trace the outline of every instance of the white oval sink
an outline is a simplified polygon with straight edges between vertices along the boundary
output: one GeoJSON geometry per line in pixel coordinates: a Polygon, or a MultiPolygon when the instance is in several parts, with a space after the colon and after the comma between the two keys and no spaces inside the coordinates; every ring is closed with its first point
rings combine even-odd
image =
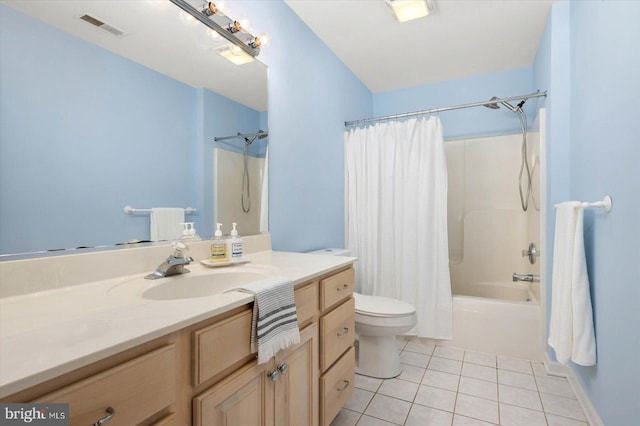
{"type": "Polygon", "coordinates": [[[138,278],[120,283],[109,290],[110,294],[129,296],[136,296],[152,300],[173,300],[206,297],[222,293],[252,282],[257,281],[276,274],[276,271],[271,268],[251,266],[221,268],[213,270],[192,270],[192,272],[154,280],[149,280],[142,278],[138,278]]]}

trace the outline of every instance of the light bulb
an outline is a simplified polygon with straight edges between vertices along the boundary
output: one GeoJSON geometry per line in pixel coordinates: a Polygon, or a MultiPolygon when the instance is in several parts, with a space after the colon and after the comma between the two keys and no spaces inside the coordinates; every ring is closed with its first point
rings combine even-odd
{"type": "Polygon", "coordinates": [[[261,43],[262,47],[264,47],[270,44],[271,40],[271,36],[267,33],[265,32],[261,32],[258,36],[259,39],[261,43]]]}
{"type": "Polygon", "coordinates": [[[250,32],[251,32],[252,25],[251,21],[247,18],[240,18],[239,21],[241,26],[245,31],[250,32]]]}

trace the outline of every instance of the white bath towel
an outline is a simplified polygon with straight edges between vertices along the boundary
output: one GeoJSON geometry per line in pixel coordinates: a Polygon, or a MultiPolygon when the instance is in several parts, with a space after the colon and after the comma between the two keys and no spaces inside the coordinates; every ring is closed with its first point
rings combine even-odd
{"type": "Polygon", "coordinates": [[[155,241],[172,240],[180,238],[182,234],[182,227],[181,223],[185,222],[184,216],[185,216],[183,208],[152,208],[150,216],[150,240],[155,241]]]}
{"type": "Polygon", "coordinates": [[[583,231],[583,208],[580,202],[575,201],[563,202],[557,206],[555,232],[552,283],[552,295],[550,329],[548,343],[555,351],[557,360],[564,365],[570,361],[585,366],[596,365],[596,346],[593,323],[591,302],[584,246],[583,231]]]}
{"type": "Polygon", "coordinates": [[[300,342],[300,336],[297,321],[297,315],[294,297],[293,283],[288,277],[276,276],[253,282],[234,289],[235,290],[254,294],[255,298],[254,304],[251,337],[251,350],[258,353],[258,364],[265,363],[279,351],[300,342]]]}

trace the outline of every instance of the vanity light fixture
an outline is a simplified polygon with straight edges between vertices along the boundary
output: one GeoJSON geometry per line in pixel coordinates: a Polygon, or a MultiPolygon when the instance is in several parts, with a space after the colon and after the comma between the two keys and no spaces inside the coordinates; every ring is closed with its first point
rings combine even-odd
{"type": "Polygon", "coordinates": [[[215,49],[221,55],[235,64],[239,65],[253,61],[255,57],[259,55],[261,46],[264,45],[264,41],[248,32],[239,22],[226,16],[214,2],[204,2],[200,8],[193,7],[190,3],[184,0],[169,0],[174,4],[213,31],[217,33],[232,44],[215,49]]]}
{"type": "Polygon", "coordinates": [[[400,22],[404,22],[426,16],[434,9],[433,0],[385,0],[386,5],[391,8],[396,18],[400,22]]]}

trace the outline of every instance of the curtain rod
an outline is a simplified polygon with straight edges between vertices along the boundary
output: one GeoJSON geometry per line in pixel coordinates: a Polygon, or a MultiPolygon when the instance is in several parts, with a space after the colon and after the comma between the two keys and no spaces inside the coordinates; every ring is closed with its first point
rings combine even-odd
{"type": "Polygon", "coordinates": [[[497,104],[501,102],[505,102],[529,99],[529,98],[546,97],[547,95],[547,91],[541,92],[539,90],[535,93],[521,96],[517,96],[506,98],[496,99],[485,101],[470,103],[453,106],[444,107],[407,113],[397,114],[379,117],[371,118],[349,121],[345,121],[345,126],[364,124],[370,122],[381,121],[391,119],[403,118],[440,112],[467,108],[479,106],[483,106],[497,104]]]}

